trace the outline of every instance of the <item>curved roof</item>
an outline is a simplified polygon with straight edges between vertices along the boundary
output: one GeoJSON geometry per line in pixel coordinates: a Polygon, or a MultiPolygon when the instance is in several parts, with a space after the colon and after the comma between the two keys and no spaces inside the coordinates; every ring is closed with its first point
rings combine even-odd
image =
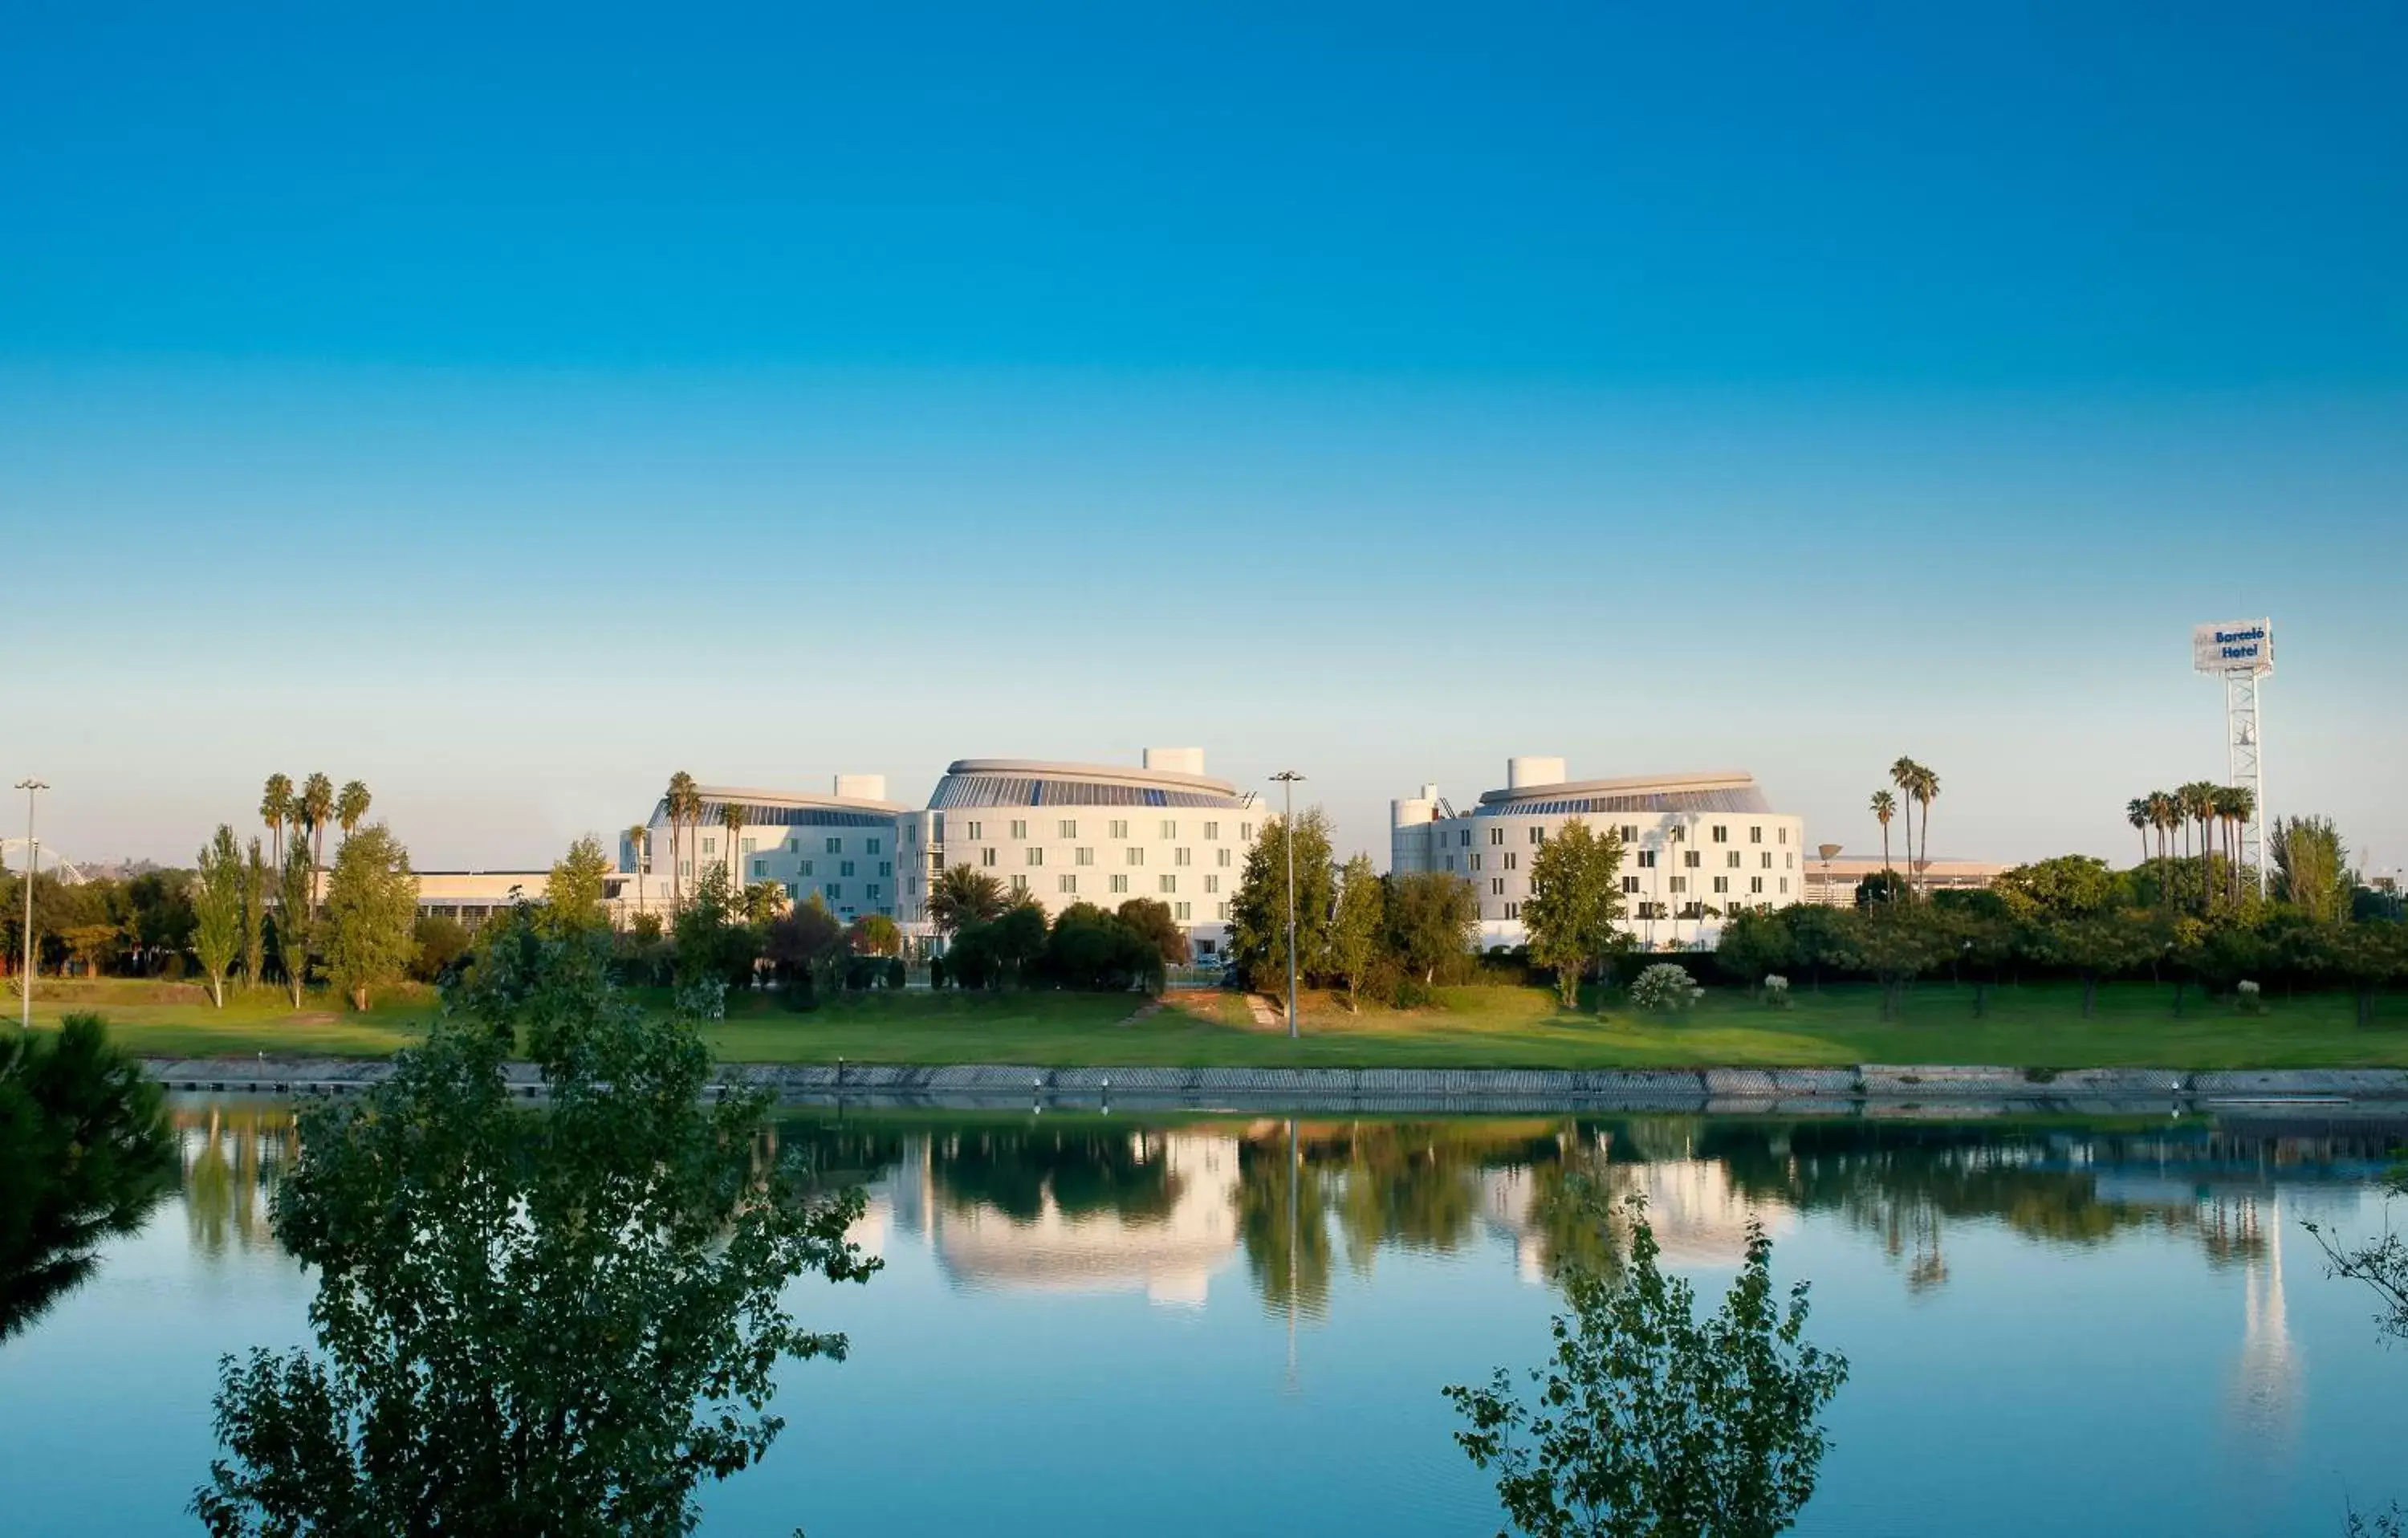
{"type": "Polygon", "coordinates": [[[1773,810],[1752,775],[1744,771],[1725,770],[1682,774],[1613,778],[1519,786],[1483,793],[1474,816],[1635,812],[1645,813],[1680,812],[1770,813],[1773,810]]]}
{"type": "MultiPolygon", "coordinates": [[[[743,806],[747,824],[752,826],[881,826],[892,823],[896,814],[907,809],[897,802],[738,786],[696,785],[704,805],[700,820],[706,825],[715,824],[721,806],[732,803],[743,806]]],[[[658,824],[666,820],[666,799],[657,800],[651,821],[658,824]]]]}
{"type": "Polygon", "coordinates": [[[1240,793],[1232,783],[1201,775],[1155,769],[1032,760],[979,758],[953,761],[932,793],[927,807],[937,811],[985,807],[1068,806],[1146,806],[1245,810],[1255,804],[1251,793],[1240,793]]]}

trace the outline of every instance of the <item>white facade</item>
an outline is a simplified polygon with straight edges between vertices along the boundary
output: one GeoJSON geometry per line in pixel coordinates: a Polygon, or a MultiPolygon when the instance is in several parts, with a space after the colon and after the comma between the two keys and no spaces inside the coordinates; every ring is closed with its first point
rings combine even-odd
{"type": "MultiPolygon", "coordinates": [[[[816,895],[838,918],[848,921],[876,913],[896,916],[904,870],[899,845],[901,821],[913,815],[909,809],[885,799],[882,775],[838,775],[835,794],[822,796],[729,786],[698,785],[704,807],[697,825],[683,829],[681,847],[674,850],[665,800],[657,802],[649,820],[641,875],[630,881],[623,910],[668,913],[676,888],[691,894],[697,874],[714,865],[725,866],[738,887],[765,880],[781,883],[790,902],[800,903],[816,895]],[[731,804],[744,808],[745,825],[732,835],[721,822],[722,807],[731,804]]],[[[621,870],[638,870],[638,853],[622,836],[621,870]]]]}
{"type": "Polygon", "coordinates": [[[1576,816],[1598,831],[1618,830],[1626,850],[1620,876],[1627,913],[1623,927],[1651,949],[1709,942],[1721,917],[1741,909],[1779,908],[1804,898],[1803,819],[1773,812],[1752,775],[1738,771],[1584,781],[1567,781],[1561,758],[1517,757],[1509,761],[1507,787],[1484,793],[1473,810],[1460,814],[1428,783],[1418,796],[1392,801],[1391,867],[1397,873],[1440,870],[1470,881],[1479,900],[1483,945],[1514,945],[1526,940],[1519,907],[1529,892],[1529,862],[1541,845],[1576,816]]]}
{"type": "Polygon", "coordinates": [[[1219,954],[1245,858],[1266,817],[1258,797],[1204,774],[1200,749],[1147,749],[1141,769],[1013,759],[963,759],[950,765],[924,811],[902,816],[898,833],[909,862],[896,915],[910,929],[925,933],[928,882],[944,868],[968,864],[1011,889],[1032,893],[1052,918],[1082,900],[1110,910],[1133,898],[1150,898],[1168,905],[1199,957],[1219,954]]]}

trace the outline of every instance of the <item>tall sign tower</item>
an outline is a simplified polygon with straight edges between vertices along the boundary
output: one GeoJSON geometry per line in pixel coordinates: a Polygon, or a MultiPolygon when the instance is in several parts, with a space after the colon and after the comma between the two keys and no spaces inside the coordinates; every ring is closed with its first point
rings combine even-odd
{"type": "Polygon", "coordinates": [[[2220,677],[2225,683],[2227,720],[2228,783],[2247,788],[2252,796],[2252,815],[2242,830],[2240,859],[2255,870],[2261,896],[2267,882],[2264,828],[2269,812],[2263,775],[2259,680],[2273,670],[2272,630],[2271,619],[2255,619],[2195,625],[2193,638],[2194,668],[2198,673],[2220,677]]]}

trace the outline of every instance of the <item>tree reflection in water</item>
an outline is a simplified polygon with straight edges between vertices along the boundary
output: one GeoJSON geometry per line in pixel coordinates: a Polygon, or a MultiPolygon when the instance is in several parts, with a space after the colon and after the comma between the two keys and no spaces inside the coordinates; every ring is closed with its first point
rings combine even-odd
{"type": "Polygon", "coordinates": [[[692,1526],[694,1488],[761,1458],[783,1423],[767,1409],[780,1360],[844,1354],[843,1337],[802,1330],[781,1306],[781,1288],[804,1270],[857,1281],[876,1268],[844,1236],[863,1211],[860,1194],[813,1195],[806,1171],[770,1155],[762,1100],[736,1097],[703,1105],[710,1059],[694,1030],[649,1020],[605,990],[546,1032],[540,1052],[552,1103],[540,1113],[512,1104],[502,1078],[503,1048],[490,1026],[445,1021],[361,1100],[314,1108],[301,1118],[301,1157],[272,1202],[277,1239],[321,1276],[309,1316],[320,1349],[223,1362],[216,1430],[228,1449],[194,1508],[213,1533],[680,1533],[692,1526]]]}
{"type": "Polygon", "coordinates": [[[0,1341],[22,1330],[96,1269],[95,1248],[109,1237],[132,1233],[176,1184],[177,1165],[158,1087],[145,1079],[138,1065],[108,1044],[104,1026],[95,1015],[69,1015],[59,1031],[0,1046],[0,1341]]]}
{"type": "Polygon", "coordinates": [[[956,1207],[989,1206],[1020,1225],[1036,1222],[1048,1201],[1067,1219],[1109,1213],[1130,1226],[1161,1222],[1176,1205],[1182,1187],[1164,1156],[1159,1139],[1129,1128],[1070,1125],[973,1128],[931,1141],[929,1169],[937,1192],[956,1207]]]}

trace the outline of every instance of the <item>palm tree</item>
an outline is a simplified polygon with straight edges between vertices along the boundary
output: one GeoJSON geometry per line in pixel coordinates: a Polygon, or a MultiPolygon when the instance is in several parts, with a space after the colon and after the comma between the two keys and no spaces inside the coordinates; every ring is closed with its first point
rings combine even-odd
{"type": "Polygon", "coordinates": [[[311,900],[314,907],[318,900],[319,872],[322,868],[322,846],[324,830],[335,811],[336,792],[331,781],[324,773],[312,773],[305,780],[298,801],[303,822],[309,833],[312,864],[311,880],[311,900]]]}
{"type": "Polygon", "coordinates": [[[1884,849],[1884,868],[1885,872],[1890,869],[1889,844],[1889,826],[1897,812],[1898,804],[1892,794],[1886,790],[1875,791],[1870,799],[1870,808],[1881,825],[1884,849]]]}
{"type": "Polygon", "coordinates": [[[355,780],[344,783],[337,795],[335,810],[336,818],[347,839],[366,818],[371,804],[371,793],[363,782],[355,780]]]}
{"type": "Polygon", "coordinates": [[[968,923],[991,921],[1004,910],[1005,899],[1001,884],[993,877],[965,863],[947,868],[931,884],[925,908],[930,922],[941,934],[953,935],[968,923]]]}
{"type": "Polygon", "coordinates": [[[1900,798],[1899,810],[1905,823],[1904,836],[1905,851],[1910,870],[1909,886],[1912,891],[1914,852],[1914,787],[1919,768],[1910,756],[1901,755],[1890,766],[1889,776],[1900,798]]]}
{"type": "Polygon", "coordinates": [[[701,801],[697,786],[690,772],[680,770],[671,776],[664,799],[672,837],[672,908],[674,913],[682,907],[683,832],[688,816],[699,819],[701,801]]]}
{"type": "Polygon", "coordinates": [[[2161,890],[2169,909],[2173,906],[2178,896],[2171,856],[2172,836],[2180,819],[2176,799],[2171,793],[2160,790],[2151,792],[2147,798],[2152,826],[2158,834],[2158,867],[2161,890]]]}
{"type": "MultiPolygon", "coordinates": [[[[1913,768],[1913,782],[1909,787],[1910,798],[1920,807],[1922,817],[1922,868],[1927,873],[1920,880],[1928,882],[1928,869],[1930,859],[1928,845],[1928,826],[1931,806],[1940,793],[1941,783],[1936,772],[1928,767],[1916,763],[1913,768]]],[[[1911,875],[1916,870],[1912,847],[1909,855],[1911,875]]]]}
{"type": "Polygon", "coordinates": [[[2210,840],[2210,820],[2214,811],[2215,787],[2211,782],[2196,781],[2185,784],[2178,793],[2186,817],[2198,825],[2200,835],[2200,889],[2202,912],[2211,905],[2213,893],[2212,875],[2212,845],[2210,840]]]}
{"type": "Polygon", "coordinates": [[[281,869],[285,826],[294,814],[294,799],[293,782],[281,772],[271,774],[265,783],[263,798],[259,810],[261,817],[270,830],[276,857],[276,869],[281,869]]]}
{"type": "Polygon", "coordinates": [[[646,843],[648,829],[645,824],[640,823],[628,826],[625,835],[631,848],[639,913],[644,913],[644,882],[646,860],[646,843]]]}
{"type": "Polygon", "coordinates": [[[2145,869],[2150,861],[2148,835],[2151,825],[2152,810],[2147,797],[2135,797],[2127,802],[2128,824],[2139,834],[2143,851],[2140,868],[2145,869]]]}
{"type": "Polygon", "coordinates": [[[2239,836],[2255,815],[2255,793],[2247,786],[2230,785],[2216,788],[2215,797],[2217,816],[2225,822],[2230,902],[2237,909],[2241,898],[2242,872],[2239,853],[2239,836]]]}
{"type": "Polygon", "coordinates": [[[727,835],[726,868],[730,875],[729,888],[732,893],[740,893],[743,885],[740,868],[738,862],[738,844],[742,828],[746,826],[745,810],[740,804],[732,801],[720,804],[718,820],[727,835]]]}

